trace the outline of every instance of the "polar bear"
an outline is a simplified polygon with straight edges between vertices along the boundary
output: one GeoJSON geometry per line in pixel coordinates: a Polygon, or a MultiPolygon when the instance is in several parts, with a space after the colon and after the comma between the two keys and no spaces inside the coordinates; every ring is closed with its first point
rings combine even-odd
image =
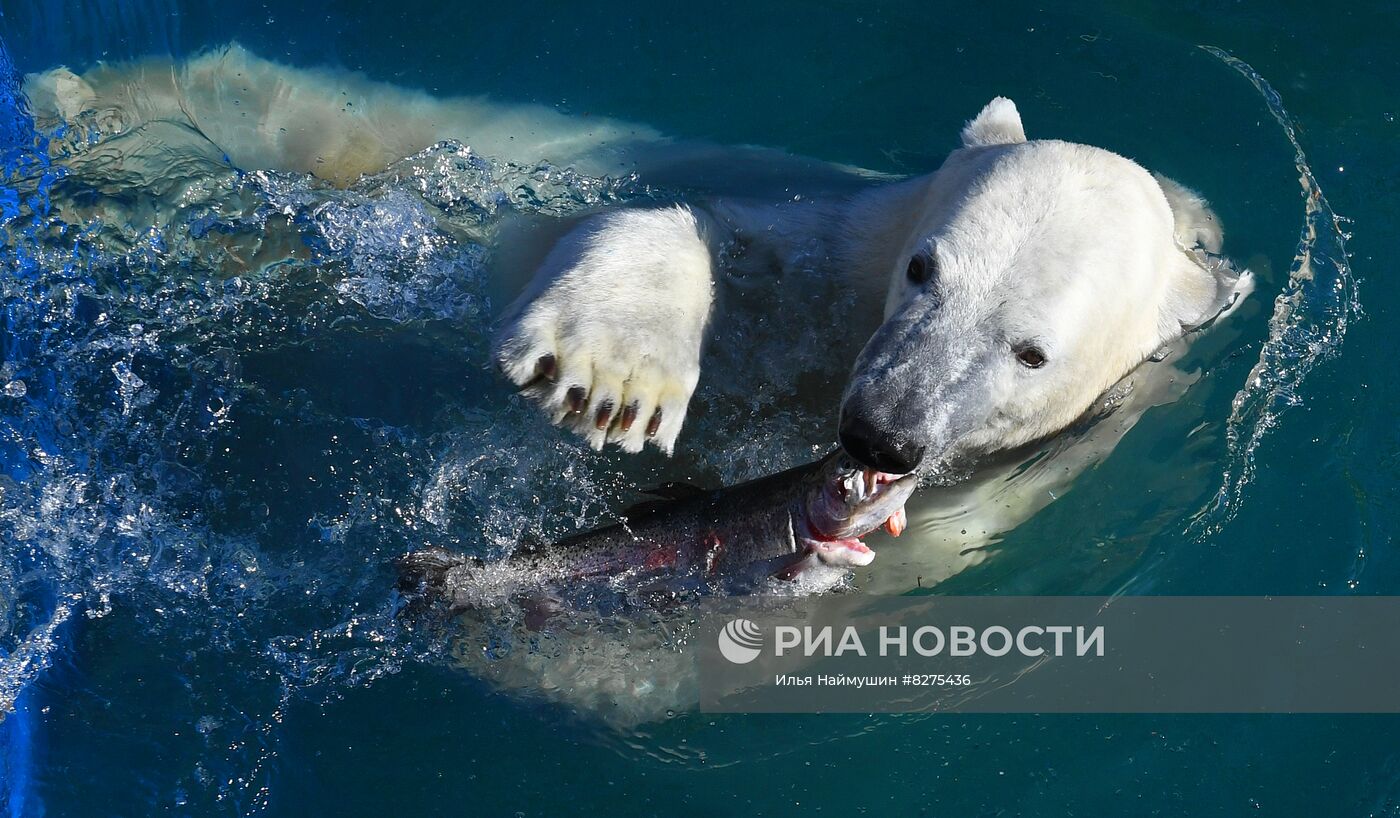
{"type": "Polygon", "coordinates": [[[896,473],[938,470],[1050,436],[1080,417],[1105,390],[1159,349],[1216,315],[1231,295],[1237,278],[1202,255],[1219,251],[1223,232],[1200,196],[1105,149],[1053,140],[1028,140],[1014,102],[998,96],[966,125],[958,147],[932,175],[884,184],[828,201],[788,203],[717,201],[605,213],[586,221],[556,245],[531,285],[507,315],[495,349],[503,372],[553,416],[598,446],[613,442],[632,452],[650,442],[669,453],[674,447],[700,374],[702,339],[714,306],[714,272],[717,249],[738,244],[743,254],[782,261],[816,244],[831,275],[844,277],[853,288],[884,290],[884,319],[856,361],[841,407],[840,438],[844,449],[873,469],[896,473]]]}
{"type": "MultiPolygon", "coordinates": [[[[757,271],[813,261],[859,296],[856,307],[884,317],[857,359],[841,402],[839,436],[845,449],[874,470],[931,473],[1052,435],[1080,417],[1104,391],[1160,348],[1216,315],[1238,285],[1228,266],[1206,263],[1223,239],[1217,220],[1201,196],[1105,149],[1053,140],[1028,140],[1015,103],[997,96],[961,130],[961,144],[934,173],[911,179],[886,179],[854,169],[824,165],[823,197],[687,197],[659,206],[612,209],[586,217],[555,242],[500,325],[493,351],[502,371],[557,422],[598,446],[674,451],[699,379],[702,346],[716,307],[716,262],[757,271]]],[[[158,124],[186,129],[212,145],[210,153],[243,170],[276,169],[313,173],[341,185],[445,138],[459,138],[484,155],[572,165],[593,174],[638,173],[642,181],[673,182],[703,166],[707,175],[816,174],[815,164],[771,152],[678,145],[648,128],[596,117],[581,123],[542,106],[511,106],[471,97],[439,99],[344,72],[281,66],[231,44],[177,65],[159,59],[96,67],[80,75],[62,68],[27,77],[25,89],[39,123],[84,122],[105,137],[134,138],[158,124]]]]}
{"type": "MultiPolygon", "coordinates": [[[[61,162],[127,163],[180,137],[200,142],[202,157],[245,171],[268,169],[308,173],[341,187],[444,139],[458,139],[486,157],[529,163],[545,160],[592,175],[636,174],[641,182],[688,193],[661,203],[615,207],[541,230],[558,234],[533,258],[524,253],[522,292],[501,318],[493,352],[504,374],[557,422],[599,447],[677,449],[699,379],[706,332],[722,305],[721,273],[756,276],[803,265],[839,281],[852,296],[850,325],[869,335],[840,399],[839,439],[850,453],[881,472],[920,471],[944,486],[910,503],[911,536],[878,543],[879,559],[855,578],[862,591],[896,593],[939,582],[984,558],[983,544],[1034,514],[1107,453],[1148,407],[1174,399],[1194,376],[1141,364],[1215,316],[1249,285],[1216,260],[1223,234],[1206,201],[1189,190],[1105,149],[1051,140],[1029,140],[1015,103],[997,96],[971,119],[942,167],[925,176],[903,180],[752,148],[725,148],[676,142],[647,127],[596,117],[581,121],[540,106],[507,105],[478,97],[436,98],[345,72],[278,65],[231,44],[174,64],[165,59],[47,71],[27,77],[25,91],[40,127],[81,126],[110,149],[57,156],[61,162]],[[1055,437],[1056,450],[1027,467],[1017,452],[1107,405],[1113,414],[1081,434],[1055,437]]],[[[515,651],[507,661],[488,662],[469,625],[454,646],[461,664],[511,690],[529,690],[623,723],[648,720],[695,702],[692,660],[653,625],[558,635],[552,651],[515,651]]],[[[782,308],[793,322],[802,321],[804,293],[782,308]]]]}

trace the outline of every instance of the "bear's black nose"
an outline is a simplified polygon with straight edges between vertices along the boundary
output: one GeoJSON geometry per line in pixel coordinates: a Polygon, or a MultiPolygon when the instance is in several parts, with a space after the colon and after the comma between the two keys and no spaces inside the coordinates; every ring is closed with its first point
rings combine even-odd
{"type": "Polygon", "coordinates": [[[867,467],[886,472],[897,474],[912,472],[920,464],[926,448],[912,443],[899,442],[892,434],[882,431],[857,414],[843,413],[839,431],[839,439],[844,450],[852,457],[867,467]]]}

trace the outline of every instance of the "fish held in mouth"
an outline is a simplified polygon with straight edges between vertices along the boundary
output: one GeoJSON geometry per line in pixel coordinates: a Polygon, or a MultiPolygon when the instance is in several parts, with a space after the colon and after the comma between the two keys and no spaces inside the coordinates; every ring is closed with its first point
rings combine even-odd
{"type": "Polygon", "coordinates": [[[414,552],[400,558],[400,588],[412,597],[458,609],[489,607],[520,599],[549,600],[553,606],[580,587],[603,587],[627,593],[643,589],[686,590],[707,594],[742,594],[760,591],[774,583],[794,583],[803,592],[823,591],[843,581],[851,569],[871,564],[876,554],[860,538],[880,527],[896,536],[908,525],[903,506],[916,485],[916,478],[867,470],[839,450],[818,461],[735,486],[712,491],[671,483],[655,491],[659,499],[644,502],[624,512],[619,523],[568,537],[546,546],[521,547],[504,559],[487,562],[437,548],[414,552]]]}

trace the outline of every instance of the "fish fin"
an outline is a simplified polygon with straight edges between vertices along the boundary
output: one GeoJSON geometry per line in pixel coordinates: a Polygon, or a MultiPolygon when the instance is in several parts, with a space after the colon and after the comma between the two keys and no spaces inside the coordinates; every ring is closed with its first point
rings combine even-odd
{"type": "Polygon", "coordinates": [[[453,583],[461,580],[452,575],[467,564],[481,565],[481,561],[477,558],[435,547],[403,554],[394,561],[398,571],[397,589],[400,594],[395,616],[418,618],[434,612],[452,615],[463,610],[454,600],[453,583]]]}
{"type": "Polygon", "coordinates": [[[807,560],[805,559],[785,565],[774,572],[772,576],[777,579],[783,581],[792,581],[796,579],[807,566],[807,560]]]}
{"type": "Polygon", "coordinates": [[[664,509],[672,505],[676,501],[668,499],[647,499],[633,504],[622,511],[620,516],[627,520],[633,520],[664,509]]]}
{"type": "Polygon", "coordinates": [[[398,589],[405,593],[419,593],[435,591],[441,587],[449,570],[466,563],[469,558],[465,555],[438,548],[428,548],[402,555],[395,561],[399,572],[398,589]]]}
{"type": "Polygon", "coordinates": [[[531,631],[542,631],[551,618],[565,609],[561,600],[544,592],[535,592],[518,596],[516,600],[523,610],[525,627],[531,631]]]}
{"type": "Polygon", "coordinates": [[[685,500],[704,495],[710,492],[698,485],[683,481],[669,481],[648,489],[643,490],[643,493],[674,501],[685,500]]]}
{"type": "Polygon", "coordinates": [[[643,494],[650,495],[650,498],[641,500],[628,507],[622,512],[621,516],[628,519],[633,519],[664,510],[674,503],[706,495],[711,493],[702,487],[688,482],[672,481],[650,488],[641,490],[643,494]]]}
{"type": "Polygon", "coordinates": [[[723,557],[725,544],[717,534],[712,531],[707,533],[705,540],[705,551],[704,555],[705,575],[710,578],[717,577],[720,562],[723,557]]]}

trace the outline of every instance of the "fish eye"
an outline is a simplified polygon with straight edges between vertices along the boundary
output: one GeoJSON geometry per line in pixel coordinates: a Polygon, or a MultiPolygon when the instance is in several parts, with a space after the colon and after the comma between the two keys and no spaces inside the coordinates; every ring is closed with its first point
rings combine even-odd
{"type": "Polygon", "coordinates": [[[906,271],[907,279],[916,285],[922,285],[931,280],[936,270],[936,262],[930,257],[921,252],[911,257],[906,271]]]}
{"type": "Polygon", "coordinates": [[[1024,366],[1031,369],[1036,369],[1040,368],[1045,364],[1047,359],[1043,350],[1036,345],[1027,343],[1015,346],[1014,351],[1018,361],[1024,366]]]}

